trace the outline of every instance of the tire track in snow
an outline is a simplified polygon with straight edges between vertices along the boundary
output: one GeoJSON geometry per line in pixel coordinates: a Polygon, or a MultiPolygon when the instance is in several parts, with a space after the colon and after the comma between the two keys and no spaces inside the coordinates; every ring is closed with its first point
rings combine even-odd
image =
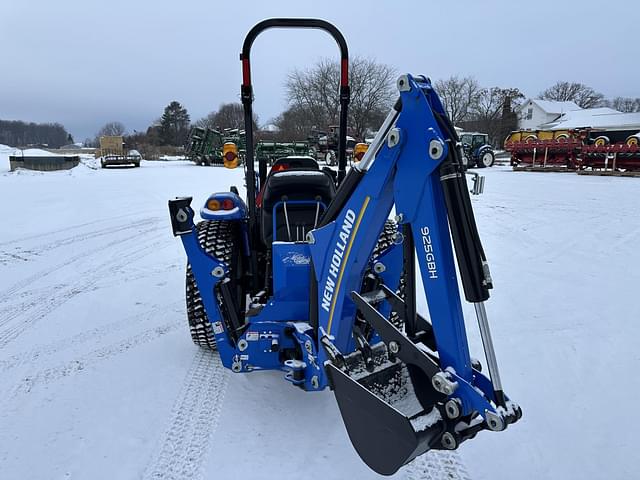
{"type": "MultiPolygon", "coordinates": [[[[100,276],[106,273],[110,273],[127,264],[130,257],[137,252],[133,252],[123,255],[119,255],[116,260],[110,260],[76,275],[77,279],[76,282],[56,285],[57,289],[45,289],[33,290],[43,292],[39,295],[32,295],[32,298],[18,305],[9,305],[0,310],[0,327],[4,326],[12,320],[28,314],[30,310],[35,308],[38,312],[47,306],[44,304],[53,304],[56,309],[59,302],[64,303],[74,296],[87,290],[96,283],[100,276]],[[104,271],[105,267],[113,266],[113,268],[104,271]],[[128,260],[123,263],[123,259],[128,260]]],[[[109,248],[133,240],[129,238],[111,242],[108,246],[109,248]]],[[[156,231],[160,228],[147,230],[145,233],[156,231]]],[[[19,297],[24,297],[26,292],[22,292],[19,297]]],[[[153,245],[147,246],[152,247],[161,243],[157,242],[153,245]]],[[[0,298],[0,303],[7,303],[7,300],[2,301],[0,298]]],[[[0,349],[3,345],[1,339],[0,341],[0,349]]],[[[67,261],[65,266],[73,262],[67,261]]],[[[146,254],[142,254],[139,258],[146,256],[146,254]]],[[[136,250],[138,251],[143,250],[147,247],[136,250]]],[[[3,334],[0,331],[0,340],[3,334]]]]}
{"type": "Polygon", "coordinates": [[[0,252],[0,264],[6,265],[17,262],[31,261],[34,257],[38,257],[60,247],[71,245],[80,242],[116,233],[138,227],[142,227],[151,224],[158,224],[161,220],[157,217],[151,217],[127,224],[111,227],[98,230],[80,233],[72,236],[52,241],[23,249],[19,247],[13,252],[0,252]]]}
{"type": "Polygon", "coordinates": [[[28,394],[33,389],[41,385],[47,385],[82,372],[88,368],[111,358],[122,354],[134,348],[156,340],[161,337],[178,329],[181,323],[174,321],[163,325],[154,327],[115,343],[95,349],[77,358],[52,367],[41,369],[32,374],[25,376],[4,396],[6,402],[22,395],[28,394]]]}
{"type": "Polygon", "coordinates": [[[155,248],[165,242],[160,240],[152,243],[146,243],[142,246],[127,253],[119,255],[114,259],[82,273],[76,281],[70,285],[63,291],[58,291],[36,299],[33,303],[33,307],[24,312],[15,310],[8,320],[3,321],[2,326],[15,318],[19,319],[17,323],[8,327],[0,332],[0,350],[51,312],[80,294],[91,289],[103,277],[113,273],[130,263],[157,252],[155,248]]]}
{"type": "Polygon", "coordinates": [[[200,349],[196,354],[172,410],[171,419],[162,439],[156,449],[156,454],[148,465],[143,476],[143,480],[193,480],[202,478],[202,465],[208,451],[210,441],[218,422],[227,385],[228,375],[221,362],[217,352],[200,349]]]}
{"type": "Polygon", "coordinates": [[[23,365],[34,365],[41,359],[52,356],[60,352],[89,342],[97,344],[99,340],[110,334],[129,328],[153,319],[157,313],[169,311],[177,313],[183,313],[183,308],[178,310],[178,305],[182,305],[185,302],[181,300],[162,305],[157,305],[145,312],[128,316],[119,320],[102,325],[87,331],[83,331],[75,335],[47,344],[37,346],[28,351],[16,354],[0,361],[0,373],[12,370],[23,365]]]}
{"type": "MultiPolygon", "coordinates": [[[[60,291],[69,285],[61,282],[18,292],[12,297],[13,303],[0,309],[0,328],[4,325],[27,310],[34,307],[41,298],[50,295],[52,291],[60,291]]],[[[184,269],[184,265],[177,263],[156,264],[155,268],[141,267],[135,269],[130,265],[133,271],[124,274],[115,278],[104,278],[96,285],[94,285],[93,290],[117,286],[129,282],[136,281],[147,278],[160,276],[164,283],[166,275],[175,270],[184,269]]]]}
{"type": "Polygon", "coordinates": [[[400,478],[404,480],[472,480],[459,454],[454,451],[432,450],[406,465],[400,470],[401,474],[400,478]]]}
{"type": "MultiPolygon", "coordinates": [[[[44,237],[54,236],[60,233],[67,233],[72,230],[75,230],[92,225],[114,221],[123,218],[131,218],[134,214],[125,214],[116,216],[103,218],[96,220],[79,224],[41,233],[28,235],[23,237],[17,238],[7,241],[0,242],[0,247],[7,245],[20,244],[33,239],[41,239],[44,237]]],[[[162,218],[160,217],[151,217],[154,218],[162,218]]]]}
{"type": "MultiPolygon", "coordinates": [[[[0,305],[11,299],[12,295],[21,290],[26,288],[34,282],[58,270],[68,266],[78,261],[102,252],[120,244],[132,241],[139,240],[139,236],[164,229],[164,225],[159,225],[148,229],[135,232],[135,236],[130,236],[118,239],[108,243],[95,247],[72,256],[60,263],[50,266],[31,275],[17,282],[13,285],[0,293],[0,305]]],[[[139,225],[136,223],[128,225],[127,229],[135,229],[139,225]]]]}

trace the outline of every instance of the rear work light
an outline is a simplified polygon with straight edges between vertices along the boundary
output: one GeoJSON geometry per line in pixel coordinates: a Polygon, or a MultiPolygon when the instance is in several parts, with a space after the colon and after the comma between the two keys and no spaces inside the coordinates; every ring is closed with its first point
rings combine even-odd
{"type": "Polygon", "coordinates": [[[232,142],[226,142],[223,146],[223,150],[222,155],[223,163],[226,168],[230,168],[232,169],[237,167],[239,163],[237,146],[232,142]]]}
{"type": "Polygon", "coordinates": [[[357,162],[361,161],[365,154],[368,149],[368,145],[365,143],[357,143],[354,147],[353,153],[354,161],[355,162],[357,162]]]}

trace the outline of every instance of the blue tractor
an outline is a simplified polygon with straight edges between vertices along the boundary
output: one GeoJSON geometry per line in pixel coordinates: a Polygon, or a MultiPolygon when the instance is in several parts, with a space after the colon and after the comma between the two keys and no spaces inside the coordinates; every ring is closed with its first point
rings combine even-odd
{"type": "Polygon", "coordinates": [[[521,417],[521,409],[505,395],[500,379],[484,303],[493,284],[476,227],[464,173],[461,144],[430,81],[422,76],[402,75],[397,82],[399,96],[363,159],[346,172],[346,128],[349,99],[347,43],[334,25],[315,19],[271,19],[258,23],[246,36],[241,55],[243,77],[241,96],[244,107],[246,135],[246,201],[235,190],[210,194],[199,211],[202,220],[196,224],[190,196],[168,201],[173,233],[182,240],[188,259],[186,275],[187,315],[193,341],[202,347],[218,350],[223,365],[236,373],[279,369],[293,386],[311,392],[332,388],[353,447],[368,466],[380,474],[391,475],[406,463],[432,449],[454,449],[483,430],[502,431],[521,417]],[[341,55],[340,116],[337,175],[309,157],[287,157],[277,160],[268,171],[264,160],[255,172],[250,51],[256,37],[269,28],[308,28],[325,30],[337,41],[341,55]],[[469,352],[456,271],[456,259],[466,300],[474,303],[487,361],[488,376],[469,352]],[[428,302],[428,316],[416,313],[416,287],[423,288],[428,302]]]}
{"type": "Polygon", "coordinates": [[[492,167],[495,161],[495,153],[493,148],[489,141],[488,134],[476,132],[461,132],[459,135],[463,148],[466,164],[468,168],[478,167],[479,168],[492,167]]]}

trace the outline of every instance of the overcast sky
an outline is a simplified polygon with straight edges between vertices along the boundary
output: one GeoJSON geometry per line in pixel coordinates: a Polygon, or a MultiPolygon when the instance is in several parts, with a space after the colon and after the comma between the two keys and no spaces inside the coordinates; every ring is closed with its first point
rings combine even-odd
{"type": "MultiPolygon", "coordinates": [[[[0,0],[0,119],[63,123],[79,142],[95,133],[106,121],[122,121],[129,131],[145,129],[172,99],[182,102],[195,121],[224,102],[238,101],[241,72],[238,56],[245,33],[260,19],[279,16],[316,17],[331,21],[345,34],[351,53],[370,56],[403,72],[429,75],[433,80],[456,74],[475,76],[483,86],[517,87],[531,97],[558,80],[582,81],[608,96],[640,96],[640,42],[637,0],[516,2],[507,0],[407,1],[273,1],[243,0],[235,1],[193,0],[167,1],[149,0],[0,0]]],[[[284,109],[283,82],[288,71],[311,64],[321,57],[339,57],[332,39],[322,32],[272,30],[258,37],[252,52],[255,110],[263,124],[284,109]]]]}

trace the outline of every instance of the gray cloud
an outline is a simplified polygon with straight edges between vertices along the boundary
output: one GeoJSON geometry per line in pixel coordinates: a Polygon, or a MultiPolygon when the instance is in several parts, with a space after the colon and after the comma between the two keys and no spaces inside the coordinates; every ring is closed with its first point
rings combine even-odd
{"type": "MultiPolygon", "coordinates": [[[[335,1],[312,2],[293,1],[265,2],[254,0],[216,2],[209,0],[184,0],[179,2],[60,0],[3,0],[0,6],[0,118],[33,121],[60,121],[80,140],[95,133],[105,121],[120,120],[131,130],[143,130],[157,117],[168,102],[175,99],[185,104],[194,120],[225,102],[238,100],[241,73],[238,55],[245,34],[257,20],[275,16],[316,16],[332,21],[344,32],[352,53],[372,56],[401,70],[441,78],[457,73],[475,75],[482,85],[515,86],[532,96],[559,79],[582,81],[608,96],[640,96],[637,34],[633,30],[638,17],[635,1],[579,2],[541,0],[531,4],[508,1],[409,2],[335,1]]],[[[263,122],[278,114],[285,107],[282,87],[287,71],[313,63],[317,58],[338,55],[331,39],[322,33],[273,31],[260,36],[252,53],[256,97],[255,109],[263,122]]]]}

